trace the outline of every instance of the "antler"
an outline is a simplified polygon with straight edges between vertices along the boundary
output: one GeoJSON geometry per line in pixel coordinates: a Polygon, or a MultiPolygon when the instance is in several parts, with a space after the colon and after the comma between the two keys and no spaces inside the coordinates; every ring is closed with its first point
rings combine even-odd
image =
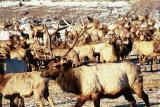
{"type": "Polygon", "coordinates": [[[63,17],[62,19],[67,26],[68,26],[76,32],[77,32],[75,28],[73,27],[72,26],[72,25],[67,22],[63,17]]]}
{"type": "Polygon", "coordinates": [[[72,45],[70,46],[68,50],[62,57],[66,56],[73,48],[76,44],[79,38],[84,34],[87,29],[87,26],[85,25],[83,20],[82,19],[81,17],[82,26],[83,24],[82,30],[78,35],[78,32],[68,23],[66,23],[68,22],[64,20],[66,19],[62,19],[68,26],[74,30],[75,30],[76,33],[75,38],[72,45]]]}
{"type": "Polygon", "coordinates": [[[55,35],[59,30],[59,20],[58,23],[57,27],[53,33],[50,35],[55,35]]]}
{"type": "Polygon", "coordinates": [[[82,26],[86,26],[84,24],[84,22],[82,18],[81,15],[79,15],[81,20],[82,26]]]}

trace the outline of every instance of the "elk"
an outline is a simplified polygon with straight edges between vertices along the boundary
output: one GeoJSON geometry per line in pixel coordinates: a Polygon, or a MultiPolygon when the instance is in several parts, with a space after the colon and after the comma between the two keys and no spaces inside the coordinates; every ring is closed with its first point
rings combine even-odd
{"type": "Polygon", "coordinates": [[[154,65],[156,68],[156,58],[159,54],[160,47],[159,44],[160,42],[156,40],[151,40],[153,41],[134,41],[134,45],[132,46],[134,46],[134,50],[139,56],[139,61],[142,66],[143,66],[144,70],[146,70],[145,63],[146,58],[150,58],[149,57],[154,61],[152,62],[151,60],[151,68],[150,68],[152,72],[153,67],[152,69],[152,65],[154,65]]]}
{"type": "MultiPolygon", "coordinates": [[[[20,66],[19,68],[22,68],[22,66],[19,65],[24,65],[26,66],[27,64],[27,68],[25,66],[25,70],[22,71],[26,71],[26,68],[28,71],[32,71],[33,66],[35,69],[33,70],[38,70],[38,67],[37,60],[35,60],[35,57],[34,59],[31,49],[32,51],[32,47],[29,48],[28,43],[27,45],[25,40],[20,40],[18,43],[16,39],[15,41],[17,42],[15,44],[14,41],[11,41],[11,44],[13,45],[8,46],[10,47],[5,49],[6,53],[7,54],[2,56],[6,56],[8,59],[6,60],[10,63],[6,63],[9,64],[10,68],[7,69],[12,71],[12,68],[14,71],[14,65],[16,69],[18,68],[15,66],[20,66]],[[14,61],[18,62],[17,63],[17,65],[15,65],[16,63],[14,64],[14,61]]],[[[20,71],[22,70],[18,70],[16,71],[20,71]]]]}
{"type": "Polygon", "coordinates": [[[103,25],[102,24],[99,20],[88,17],[87,16],[89,23],[88,24],[88,28],[91,28],[87,30],[86,33],[87,35],[91,36],[91,40],[94,41],[101,40],[105,39],[105,35],[107,34],[108,30],[107,26],[103,25]]]}
{"type": "Polygon", "coordinates": [[[73,93],[79,95],[78,100],[75,106],[76,107],[82,107],[83,104],[88,100],[92,100],[94,104],[94,107],[100,107],[100,99],[103,98],[116,98],[122,95],[124,95],[125,99],[130,103],[130,106],[135,107],[136,105],[136,101],[132,95],[132,91],[141,98],[142,98],[145,103],[147,107],[150,107],[149,102],[148,95],[144,92],[143,87],[143,78],[140,69],[140,67],[135,65],[131,63],[124,62],[120,63],[110,63],[91,65],[83,65],[75,68],[71,68],[72,62],[68,60],[64,60],[63,58],[59,61],[52,64],[52,70],[44,71],[42,74],[43,76],[50,77],[50,76],[56,78],[56,80],[59,85],[64,91],[73,93]]]}
{"type": "Polygon", "coordinates": [[[43,32],[41,31],[45,28],[44,27],[43,25],[31,25],[31,30],[33,31],[33,35],[31,36],[35,36],[33,37],[37,38],[37,33],[39,32],[43,32]]]}
{"type": "Polygon", "coordinates": [[[85,59],[88,59],[93,62],[95,61],[94,54],[94,48],[87,44],[88,45],[75,46],[74,49],[79,55],[81,63],[84,59],[85,62],[85,59]]]}
{"type": "Polygon", "coordinates": [[[100,56],[101,58],[100,53],[102,49],[103,48],[109,45],[108,41],[104,41],[102,42],[94,43],[90,44],[91,46],[94,50],[94,57],[96,58],[96,62],[100,62],[100,56]]]}
{"type": "Polygon", "coordinates": [[[124,21],[128,20],[124,18],[126,17],[120,17],[120,19],[119,17],[117,21],[114,25],[110,26],[114,28],[112,28],[113,32],[114,30],[115,36],[119,37],[122,41],[126,38],[127,38],[127,37],[129,33],[129,27],[131,26],[127,25],[129,24],[124,21]],[[125,25],[125,23],[126,23],[126,24],[125,25]]]}
{"type": "Polygon", "coordinates": [[[107,46],[103,47],[100,51],[100,62],[114,62],[118,61],[118,57],[116,56],[118,56],[116,51],[113,45],[109,44],[107,46]]]}
{"type": "Polygon", "coordinates": [[[122,41],[114,36],[111,38],[110,37],[109,43],[113,46],[115,55],[116,55],[118,60],[120,60],[121,57],[122,60],[126,60],[126,58],[132,50],[133,41],[132,38],[128,37],[130,38],[127,38],[127,42],[129,43],[124,43],[124,41],[122,41]]]}
{"type": "Polygon", "coordinates": [[[128,43],[124,43],[116,45],[119,46],[118,59],[118,61],[121,57],[122,60],[126,60],[126,58],[132,50],[133,42],[132,38],[129,38],[127,39],[128,43]]]}
{"type": "MultiPolygon", "coordinates": [[[[19,104],[16,104],[12,101],[14,101],[14,98],[20,98],[22,99],[26,97],[31,97],[29,96],[34,95],[38,102],[40,107],[44,107],[42,100],[42,98],[45,98],[49,103],[51,107],[54,107],[54,104],[50,96],[49,97],[48,86],[48,80],[44,77],[41,76],[41,72],[34,71],[34,72],[16,73],[4,74],[0,74],[0,92],[5,98],[10,99],[11,103],[10,104],[11,107],[15,107],[19,104]]],[[[1,100],[2,102],[2,98],[1,96],[1,100]]],[[[18,103],[22,103],[24,102],[20,102],[18,103]]],[[[19,105],[23,105],[25,104],[21,104],[19,105]]]]}

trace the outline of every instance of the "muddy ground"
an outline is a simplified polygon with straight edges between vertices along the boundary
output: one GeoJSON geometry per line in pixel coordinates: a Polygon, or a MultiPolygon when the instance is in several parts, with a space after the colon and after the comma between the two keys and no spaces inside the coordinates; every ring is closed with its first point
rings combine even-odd
{"type": "MultiPolygon", "coordinates": [[[[0,8],[0,19],[4,19],[11,20],[14,18],[26,17],[35,16],[40,18],[43,17],[47,17],[51,19],[52,20],[58,20],[62,17],[69,18],[67,19],[77,20],[79,16],[77,15],[80,15],[84,17],[88,16],[92,16],[100,19],[101,21],[106,22],[108,21],[108,18],[112,19],[122,12],[122,14],[127,11],[126,8],[118,8],[114,9],[115,13],[112,13],[112,17],[107,17],[110,11],[110,8],[99,7],[95,8],[83,8],[71,7],[73,8],[68,7],[62,8],[64,7],[52,7],[40,6],[38,7],[28,6],[26,7],[6,7],[0,8]]],[[[153,107],[160,107],[160,70],[158,70],[154,72],[143,72],[144,78],[144,87],[145,91],[149,96],[150,102],[152,106],[153,107]]],[[[77,96],[76,96],[72,94],[63,92],[56,84],[54,80],[50,80],[49,88],[51,97],[52,97],[56,104],[56,107],[71,107],[75,104],[77,96]]],[[[125,97],[120,97],[116,99],[105,99],[101,100],[101,107],[126,107],[128,106],[128,102],[123,98],[125,97]]],[[[27,98],[26,97],[25,102],[26,107],[36,107],[36,102],[34,98],[27,98]]],[[[138,107],[144,107],[144,102],[135,95],[135,97],[137,101],[138,107]]],[[[89,101],[85,103],[84,107],[93,107],[93,103],[89,101]]],[[[3,102],[3,107],[8,107],[9,102],[5,99],[3,102]]],[[[46,107],[48,106],[48,103],[44,103],[46,107]]]]}

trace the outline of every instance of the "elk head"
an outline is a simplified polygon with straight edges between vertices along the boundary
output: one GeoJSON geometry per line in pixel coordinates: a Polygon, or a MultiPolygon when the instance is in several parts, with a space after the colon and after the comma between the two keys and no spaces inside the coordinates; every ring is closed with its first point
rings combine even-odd
{"type": "Polygon", "coordinates": [[[47,67],[49,69],[42,71],[42,74],[40,74],[44,77],[51,77],[52,79],[56,79],[59,75],[61,72],[69,70],[72,66],[72,61],[70,60],[65,59],[67,58],[57,57],[59,56],[56,57],[49,63],[47,67]]]}

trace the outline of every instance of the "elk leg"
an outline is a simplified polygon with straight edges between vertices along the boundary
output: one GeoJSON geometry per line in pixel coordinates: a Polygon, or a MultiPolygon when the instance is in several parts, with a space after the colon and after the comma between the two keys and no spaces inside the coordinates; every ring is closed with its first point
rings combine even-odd
{"type": "Polygon", "coordinates": [[[43,104],[42,100],[42,96],[39,94],[41,94],[40,91],[36,90],[34,90],[34,95],[37,100],[39,103],[39,107],[44,107],[43,104]]]}
{"type": "Polygon", "coordinates": [[[144,56],[143,55],[139,55],[139,62],[142,67],[143,61],[144,56]]]}
{"type": "Polygon", "coordinates": [[[93,94],[92,97],[92,99],[94,103],[94,107],[100,107],[100,96],[97,94],[93,94]]]}
{"type": "Polygon", "coordinates": [[[136,101],[131,92],[131,91],[128,90],[128,91],[124,93],[124,96],[126,100],[130,103],[130,107],[136,107],[136,101]]]}
{"type": "Polygon", "coordinates": [[[76,107],[82,107],[82,105],[86,102],[87,98],[88,97],[82,96],[78,99],[78,100],[75,106],[76,107]]]}
{"type": "MultiPolygon", "coordinates": [[[[52,99],[49,95],[49,92],[48,87],[47,87],[44,92],[43,96],[49,103],[51,107],[56,107],[53,105],[55,105],[52,99]]],[[[47,85],[48,85],[48,84],[47,83],[47,85]]]]}
{"type": "Polygon", "coordinates": [[[10,99],[10,107],[17,107],[15,103],[14,104],[14,99],[10,99]]]}
{"type": "Polygon", "coordinates": [[[126,55],[125,57],[124,55],[122,60],[124,61],[127,61],[126,55]]]}
{"type": "Polygon", "coordinates": [[[158,68],[157,63],[157,57],[154,58],[154,64],[156,70],[158,68]]]}
{"type": "Polygon", "coordinates": [[[98,64],[100,61],[100,54],[98,57],[98,64]]]}
{"type": "Polygon", "coordinates": [[[140,96],[143,100],[145,103],[147,107],[150,107],[149,103],[149,99],[147,94],[143,91],[142,90],[142,95],[140,96]]]}
{"type": "Polygon", "coordinates": [[[146,57],[145,55],[142,59],[142,65],[145,72],[146,69],[145,63],[146,57]]]}
{"type": "Polygon", "coordinates": [[[56,107],[53,105],[55,105],[51,97],[49,95],[48,98],[47,98],[49,103],[51,107],[56,107]]]}
{"type": "Polygon", "coordinates": [[[153,57],[152,64],[151,68],[152,66],[152,70],[154,70],[158,68],[156,63],[157,59],[156,61],[157,57],[153,57]]]}
{"type": "Polygon", "coordinates": [[[154,67],[153,63],[154,64],[153,60],[155,59],[151,59],[151,66],[150,71],[153,71],[153,65],[154,67]]]}
{"type": "Polygon", "coordinates": [[[129,57],[128,61],[131,61],[131,56],[129,54],[128,59],[129,57]]]}
{"type": "Polygon", "coordinates": [[[143,91],[143,85],[141,83],[137,83],[135,84],[133,89],[136,95],[143,99],[143,101],[144,101],[146,106],[149,107],[150,107],[149,103],[149,99],[147,94],[143,91]]]}
{"type": "Polygon", "coordinates": [[[20,97],[15,97],[15,100],[13,100],[17,102],[15,103],[17,106],[18,107],[25,107],[24,103],[24,99],[23,98],[19,96],[20,97]]]}
{"type": "Polygon", "coordinates": [[[25,107],[24,103],[24,99],[21,97],[20,96],[19,101],[18,107],[25,107]]]}
{"type": "Polygon", "coordinates": [[[0,107],[2,107],[2,97],[3,99],[2,93],[0,93],[0,107]]]}
{"type": "Polygon", "coordinates": [[[16,97],[11,96],[9,99],[10,101],[10,107],[18,107],[18,98],[16,97]]]}

